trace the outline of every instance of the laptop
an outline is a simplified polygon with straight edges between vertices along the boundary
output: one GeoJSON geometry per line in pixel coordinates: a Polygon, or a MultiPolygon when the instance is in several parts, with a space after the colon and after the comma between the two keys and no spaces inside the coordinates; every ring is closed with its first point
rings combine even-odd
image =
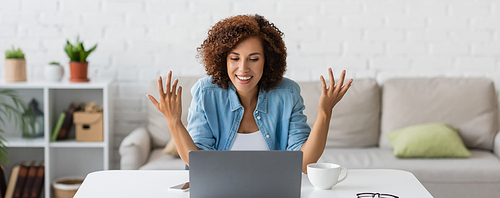
{"type": "Polygon", "coordinates": [[[241,198],[270,197],[300,198],[302,175],[302,151],[189,151],[189,165],[190,198],[212,198],[235,197],[241,198]]]}

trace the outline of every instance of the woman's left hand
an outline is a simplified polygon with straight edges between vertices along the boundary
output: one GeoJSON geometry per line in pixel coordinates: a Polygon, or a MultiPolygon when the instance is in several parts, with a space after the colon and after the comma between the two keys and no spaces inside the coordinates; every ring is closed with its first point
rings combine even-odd
{"type": "Polygon", "coordinates": [[[322,92],[319,101],[318,106],[318,110],[325,113],[329,116],[331,115],[333,108],[343,97],[347,91],[350,87],[353,80],[354,79],[350,79],[344,86],[344,80],[346,72],[344,69],[341,75],[340,79],[336,85],[335,84],[333,73],[331,68],[328,69],[329,73],[330,82],[328,88],[323,76],[320,76],[321,81],[322,85],[322,92]]]}

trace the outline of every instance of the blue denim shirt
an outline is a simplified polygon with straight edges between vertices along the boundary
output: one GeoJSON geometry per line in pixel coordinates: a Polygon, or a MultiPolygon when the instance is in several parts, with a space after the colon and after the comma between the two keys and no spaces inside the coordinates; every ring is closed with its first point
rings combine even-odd
{"type": "MultiPolygon", "coordinates": [[[[235,139],[244,112],[244,108],[239,101],[236,89],[230,81],[229,89],[222,89],[216,84],[211,83],[213,77],[209,76],[201,79],[192,87],[191,92],[193,98],[189,109],[187,129],[197,147],[203,150],[230,150],[235,139]]],[[[253,113],[254,118],[270,150],[284,150],[299,151],[307,139],[311,130],[306,121],[307,117],[302,112],[305,108],[298,84],[290,79],[284,78],[276,88],[267,92],[260,90],[258,97],[258,102],[255,110],[253,113]]]]}

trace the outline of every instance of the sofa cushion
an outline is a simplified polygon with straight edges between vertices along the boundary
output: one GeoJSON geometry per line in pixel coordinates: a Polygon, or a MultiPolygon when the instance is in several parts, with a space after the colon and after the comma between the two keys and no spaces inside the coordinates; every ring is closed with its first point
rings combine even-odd
{"type": "Polygon", "coordinates": [[[431,124],[428,124],[412,126],[390,132],[387,134],[394,151],[394,155],[399,158],[443,158],[448,157],[453,158],[462,157],[469,157],[470,153],[464,145],[458,133],[458,130],[442,123],[435,123],[431,124]]]}
{"type": "Polygon", "coordinates": [[[381,130],[380,142],[379,143],[381,148],[391,148],[386,134],[391,131],[414,125],[429,123],[442,122],[459,129],[461,137],[468,148],[472,148],[492,150],[493,146],[493,138],[498,129],[497,99],[493,82],[489,79],[477,78],[430,78],[426,79],[394,79],[386,81],[383,86],[382,101],[381,130]]]}
{"type": "Polygon", "coordinates": [[[185,164],[182,159],[168,155],[163,152],[163,148],[156,148],[151,151],[151,152],[146,164],[138,169],[143,170],[184,170],[185,168],[185,164]]]}
{"type": "Polygon", "coordinates": [[[119,149],[120,157],[120,169],[125,170],[134,170],[139,168],[144,165],[147,159],[149,153],[151,149],[150,136],[145,127],[137,128],[124,138],[120,145],[119,149]]]}
{"type": "Polygon", "coordinates": [[[450,183],[485,182],[500,182],[500,161],[494,154],[488,151],[480,150],[470,150],[471,156],[465,159],[461,158],[425,159],[401,159],[394,156],[391,149],[382,149],[374,147],[370,148],[327,148],[318,162],[326,162],[339,164],[348,168],[355,169],[364,169],[368,168],[379,169],[396,169],[410,171],[422,182],[434,182],[439,183],[446,182],[450,183]]]}
{"type": "MultiPolygon", "coordinates": [[[[380,101],[379,92],[379,87],[376,81],[372,79],[355,79],[350,88],[343,98],[334,108],[330,125],[327,143],[327,147],[361,147],[374,146],[378,145],[379,127],[380,101]]],[[[301,88],[301,95],[304,99],[305,107],[304,113],[307,117],[307,123],[312,127],[316,119],[318,110],[318,103],[322,88],[320,81],[315,82],[297,82],[301,88]]]]}
{"type": "Polygon", "coordinates": [[[163,151],[166,154],[170,155],[174,157],[180,157],[180,156],[176,147],[175,142],[173,138],[171,138],[168,142],[163,151]]]}
{"type": "MultiPolygon", "coordinates": [[[[171,135],[167,124],[165,116],[159,111],[156,108],[148,99],[147,104],[147,109],[148,123],[147,128],[152,138],[152,146],[155,147],[165,146],[170,139],[171,135]]],[[[187,119],[188,109],[192,98],[191,94],[189,90],[201,77],[177,77],[173,76],[172,83],[175,79],[175,78],[179,79],[178,86],[183,86],[182,95],[182,123],[187,127],[187,119]]],[[[158,89],[158,80],[152,80],[149,85],[148,94],[152,95],[158,101],[159,92],[158,89]]],[[[166,84],[166,77],[163,77],[163,83],[166,84]]],[[[165,84],[164,87],[165,90],[165,84]]]]}

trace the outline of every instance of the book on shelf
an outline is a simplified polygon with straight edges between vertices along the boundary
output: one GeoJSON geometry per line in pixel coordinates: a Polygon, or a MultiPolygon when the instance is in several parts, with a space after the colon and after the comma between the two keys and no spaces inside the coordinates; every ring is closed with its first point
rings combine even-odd
{"type": "Polygon", "coordinates": [[[63,124],[64,120],[66,116],[66,113],[65,112],[61,112],[61,113],[55,126],[53,130],[52,136],[51,137],[51,141],[56,141],[61,128],[63,124]]]}
{"type": "Polygon", "coordinates": [[[23,189],[21,198],[29,198],[32,190],[34,186],[34,182],[36,177],[37,169],[38,171],[39,163],[37,162],[32,162],[30,166],[28,167],[28,171],[25,183],[23,189]]]}
{"type": "Polygon", "coordinates": [[[4,198],[5,196],[7,185],[5,175],[5,170],[3,166],[4,165],[0,166],[0,198],[4,198]]]}
{"type": "Polygon", "coordinates": [[[12,170],[11,173],[10,180],[9,178],[7,189],[5,194],[5,198],[12,198],[14,193],[15,188],[17,181],[19,170],[20,168],[20,164],[15,164],[17,165],[14,165],[12,170]]]}
{"type": "Polygon", "coordinates": [[[24,186],[25,184],[27,179],[28,169],[31,164],[26,162],[24,162],[20,164],[19,171],[13,194],[13,198],[21,198],[22,196],[22,191],[24,190],[24,186]]]}
{"type": "Polygon", "coordinates": [[[41,194],[44,184],[44,162],[42,161],[37,168],[36,175],[31,193],[30,198],[39,198],[41,194]]]}
{"type": "Polygon", "coordinates": [[[68,137],[70,130],[73,125],[73,113],[76,111],[80,110],[80,105],[73,103],[71,103],[67,111],[66,112],[66,116],[64,120],[61,128],[57,137],[57,140],[63,140],[68,139],[68,137]]]}
{"type": "Polygon", "coordinates": [[[13,167],[12,171],[4,198],[39,198],[43,189],[44,181],[44,161],[38,162],[34,161],[30,163],[24,162],[17,164],[13,167]]]}

